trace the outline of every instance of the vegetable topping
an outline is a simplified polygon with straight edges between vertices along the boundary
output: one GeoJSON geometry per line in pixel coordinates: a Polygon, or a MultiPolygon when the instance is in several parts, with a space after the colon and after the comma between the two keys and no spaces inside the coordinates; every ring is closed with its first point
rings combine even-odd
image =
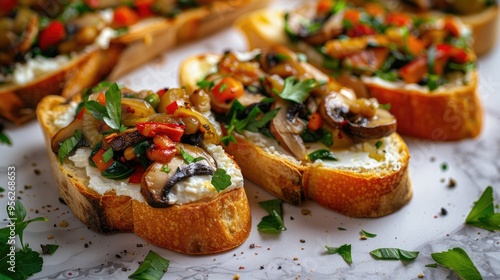
{"type": "Polygon", "coordinates": [[[152,207],[167,207],[176,202],[169,199],[170,190],[178,183],[195,176],[204,175],[212,176],[212,186],[216,192],[222,191],[231,185],[231,178],[224,169],[218,167],[214,158],[200,146],[210,143],[217,144],[220,138],[217,129],[207,118],[209,112],[201,113],[194,110],[204,99],[193,99],[193,103],[183,89],[165,89],[155,106],[146,101],[152,94],[148,92],[135,92],[126,88],[120,88],[115,84],[101,84],[87,93],[78,107],[79,111],[73,121],[54,135],[51,143],[54,152],[58,153],[61,163],[78,147],[87,146],[93,149],[89,158],[89,163],[98,169],[103,177],[116,180],[128,179],[129,183],[140,184],[141,194],[152,207]],[[168,108],[160,107],[168,103],[168,108]]]}

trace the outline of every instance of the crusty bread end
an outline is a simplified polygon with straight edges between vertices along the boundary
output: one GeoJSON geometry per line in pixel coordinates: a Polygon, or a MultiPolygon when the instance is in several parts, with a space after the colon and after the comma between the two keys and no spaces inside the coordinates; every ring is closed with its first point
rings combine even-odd
{"type": "Polygon", "coordinates": [[[78,218],[92,230],[105,233],[114,232],[133,232],[155,245],[175,251],[187,254],[211,254],[229,250],[240,245],[248,238],[251,228],[251,222],[250,209],[244,188],[240,188],[218,195],[213,199],[164,208],[153,208],[146,203],[132,199],[128,196],[118,196],[113,192],[108,192],[102,195],[88,188],[89,180],[84,169],[75,167],[69,159],[60,164],[56,154],[52,153],[51,139],[58,129],[54,121],[70,107],[65,98],[58,96],[47,96],[40,103],[37,109],[37,115],[43,130],[52,170],[55,177],[59,193],[74,214],[78,218]]]}

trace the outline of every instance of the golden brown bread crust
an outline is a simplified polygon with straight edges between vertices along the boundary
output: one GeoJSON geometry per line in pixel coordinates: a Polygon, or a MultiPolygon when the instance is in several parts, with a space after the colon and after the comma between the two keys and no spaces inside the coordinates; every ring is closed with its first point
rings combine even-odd
{"type": "Polygon", "coordinates": [[[129,33],[113,40],[110,48],[103,50],[98,49],[86,54],[81,54],[61,69],[43,75],[24,85],[0,85],[0,116],[17,124],[21,124],[34,118],[36,105],[46,95],[61,95],[68,98],[97,83],[105,78],[115,80],[126,73],[136,68],[167,50],[186,42],[194,40],[213,33],[229,25],[239,16],[249,11],[263,7],[268,4],[269,0],[235,0],[229,1],[214,2],[212,5],[186,11],[174,19],[154,18],[130,28],[129,33]]]}
{"type": "Polygon", "coordinates": [[[243,187],[218,195],[214,199],[165,208],[153,208],[144,202],[134,200],[127,196],[118,196],[113,192],[108,192],[102,195],[86,187],[89,179],[78,175],[75,167],[67,159],[61,166],[56,154],[52,152],[51,143],[52,136],[57,132],[53,124],[54,118],[67,109],[66,99],[60,96],[47,96],[38,104],[37,115],[43,131],[52,170],[55,177],[59,193],[75,215],[92,230],[105,233],[114,232],[133,232],[155,245],[175,251],[187,254],[211,254],[229,250],[240,245],[248,238],[251,228],[250,207],[243,187]]]}
{"type": "Polygon", "coordinates": [[[380,172],[372,172],[360,173],[347,170],[338,170],[321,166],[311,165],[304,171],[302,181],[304,193],[307,197],[316,201],[320,204],[348,216],[355,217],[377,217],[386,215],[394,212],[408,203],[412,196],[412,190],[408,167],[409,157],[409,151],[400,136],[395,133],[390,136],[392,144],[397,146],[401,164],[400,170],[387,170],[380,172]]]}
{"type": "MultiPolygon", "coordinates": [[[[303,202],[305,197],[312,199],[324,206],[351,217],[380,217],[394,212],[409,202],[412,196],[412,190],[408,167],[409,157],[408,148],[400,136],[395,133],[388,137],[384,138],[385,142],[397,149],[399,168],[388,166],[383,170],[371,170],[362,172],[352,169],[330,168],[314,164],[305,165],[279,154],[271,154],[241,135],[235,133],[236,143],[231,142],[225,148],[227,153],[231,154],[241,168],[242,172],[245,177],[284,201],[294,205],[298,205],[303,202]]],[[[203,54],[186,59],[181,65],[179,78],[181,85],[185,87],[188,92],[192,92],[197,88],[196,82],[205,77],[220,56],[213,54],[203,54]]]]}
{"type": "MultiPolygon", "coordinates": [[[[367,94],[378,99],[379,103],[391,105],[391,113],[395,115],[398,121],[397,131],[404,135],[437,141],[449,141],[477,137],[482,130],[483,110],[477,89],[478,77],[477,71],[473,70],[470,81],[467,85],[460,85],[448,90],[429,93],[421,92],[415,89],[391,88],[372,82],[368,82],[352,76],[353,80],[346,84],[354,89],[360,98],[367,94]]],[[[322,57],[317,55],[314,49],[304,44],[294,44],[289,41],[283,31],[283,11],[260,10],[252,13],[238,20],[237,25],[245,35],[250,48],[265,48],[277,43],[285,44],[294,50],[308,54],[309,62],[318,67],[322,65],[322,57]]],[[[341,79],[340,82],[345,82],[346,80],[341,79]]]]}

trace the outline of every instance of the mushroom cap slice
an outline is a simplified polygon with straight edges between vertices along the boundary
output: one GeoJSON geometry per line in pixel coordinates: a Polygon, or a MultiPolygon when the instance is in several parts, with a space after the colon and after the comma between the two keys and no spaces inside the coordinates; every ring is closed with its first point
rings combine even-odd
{"type": "Polygon", "coordinates": [[[315,45],[320,45],[333,38],[341,34],[343,30],[343,13],[341,12],[326,17],[323,15],[317,15],[316,2],[312,1],[304,5],[303,5],[298,9],[289,13],[286,18],[288,25],[293,33],[300,38],[309,43],[315,45]],[[322,26],[316,30],[306,27],[304,23],[311,25],[315,24],[319,24],[322,26]]]}
{"type": "Polygon", "coordinates": [[[144,175],[141,182],[141,193],[151,207],[163,208],[171,206],[168,195],[173,186],[177,183],[197,175],[213,175],[216,169],[216,164],[213,158],[201,148],[189,145],[178,144],[186,152],[195,158],[202,157],[205,159],[189,163],[184,159],[182,155],[176,155],[169,163],[155,162],[149,166],[144,175]]]}
{"type": "Polygon", "coordinates": [[[360,112],[353,112],[353,108],[356,102],[347,98],[340,93],[332,92],[324,97],[320,104],[319,109],[320,113],[325,121],[329,124],[335,127],[341,127],[348,133],[354,136],[365,139],[378,139],[389,135],[396,131],[396,127],[397,123],[395,117],[387,111],[379,108],[372,108],[372,115],[363,112],[363,107],[360,112]]]}
{"type": "Polygon", "coordinates": [[[289,116],[288,111],[291,106],[291,101],[286,101],[280,98],[277,98],[273,105],[273,108],[280,108],[278,113],[270,123],[270,130],[280,144],[293,154],[297,159],[302,160],[306,159],[307,153],[303,140],[300,135],[306,126],[305,122],[295,116],[289,116]]]}

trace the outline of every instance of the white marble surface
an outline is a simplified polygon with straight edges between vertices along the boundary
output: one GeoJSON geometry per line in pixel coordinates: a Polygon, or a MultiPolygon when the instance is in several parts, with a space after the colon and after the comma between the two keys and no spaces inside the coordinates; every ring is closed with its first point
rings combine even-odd
{"type": "MultiPolygon", "coordinates": [[[[128,233],[103,235],[91,231],[72,215],[68,207],[58,201],[59,196],[49,166],[39,125],[34,121],[22,127],[7,126],[7,132],[14,143],[12,147],[0,146],[0,186],[7,186],[7,166],[16,166],[19,196],[27,209],[29,217],[46,216],[50,221],[33,223],[26,228],[24,240],[39,251],[39,244],[54,243],[61,246],[53,256],[44,256],[44,269],[32,279],[124,279],[138,267],[138,261],[142,260],[149,250],[154,250],[172,262],[164,279],[231,279],[237,274],[243,279],[417,279],[422,272],[426,279],[456,279],[455,275],[445,268],[426,268],[425,264],[434,263],[429,254],[457,247],[465,249],[485,279],[500,279],[500,232],[494,233],[464,225],[464,221],[473,204],[488,185],[494,186],[496,204],[500,203],[500,77],[498,67],[500,63],[500,47],[480,59],[480,92],[485,108],[485,125],[480,138],[448,143],[434,143],[405,137],[412,155],[410,169],[415,193],[409,204],[394,214],[379,219],[356,219],[345,217],[323,208],[310,201],[299,207],[284,204],[284,221],[288,230],[277,235],[260,234],[255,227],[265,214],[257,202],[273,197],[247,181],[247,192],[252,209],[253,223],[251,235],[241,247],[225,253],[209,256],[186,256],[150,245],[133,234],[128,233]],[[376,261],[369,255],[369,251],[382,247],[393,247],[421,252],[416,261],[407,264],[397,261],[376,261]],[[338,246],[351,243],[353,263],[349,265],[338,255],[326,255],[324,245],[338,246]],[[360,240],[360,229],[378,234],[375,238],[360,240]],[[448,188],[450,177],[457,181],[456,187],[448,188]],[[310,215],[301,215],[301,209],[310,209],[310,215]],[[65,228],[57,226],[62,220],[69,224],[65,228]],[[447,215],[440,215],[442,206],[448,211],[447,215]],[[442,163],[448,166],[446,172],[441,169],[442,163]],[[344,227],[347,231],[339,231],[337,227],[344,227]],[[32,187],[25,190],[25,184],[32,187]],[[42,172],[36,176],[35,170],[42,172]],[[49,234],[55,238],[48,240],[49,234]]],[[[220,52],[226,49],[245,50],[244,41],[235,29],[224,29],[214,36],[174,50],[123,78],[120,82],[137,89],[177,85],[179,62],[189,56],[205,52],[220,52]]],[[[273,5],[277,7],[290,7],[298,1],[277,0],[273,5]]],[[[4,206],[8,200],[5,196],[0,199],[0,219],[6,218],[4,206]]]]}

